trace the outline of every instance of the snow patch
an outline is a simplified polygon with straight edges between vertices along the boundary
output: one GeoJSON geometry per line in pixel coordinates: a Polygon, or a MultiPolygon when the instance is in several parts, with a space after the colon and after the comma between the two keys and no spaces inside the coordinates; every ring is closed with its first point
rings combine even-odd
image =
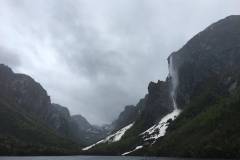
{"type": "Polygon", "coordinates": [[[166,131],[167,128],[169,123],[166,122],[170,119],[174,120],[180,113],[181,111],[180,109],[176,109],[174,110],[173,111],[173,112],[169,114],[162,118],[160,122],[157,124],[153,126],[144,132],[139,135],[145,140],[143,141],[149,140],[155,139],[153,140],[155,140],[165,135],[166,131]]]}
{"type": "Polygon", "coordinates": [[[134,150],[127,152],[126,152],[121,155],[125,155],[135,151],[143,147],[144,146],[137,146],[134,150]]]}
{"type": "Polygon", "coordinates": [[[119,141],[126,131],[132,127],[134,123],[134,122],[125,127],[121,129],[115,133],[108,136],[104,139],[99,141],[98,142],[87,147],[82,149],[83,150],[87,150],[98,144],[103,143],[110,143],[114,142],[119,141]]]}

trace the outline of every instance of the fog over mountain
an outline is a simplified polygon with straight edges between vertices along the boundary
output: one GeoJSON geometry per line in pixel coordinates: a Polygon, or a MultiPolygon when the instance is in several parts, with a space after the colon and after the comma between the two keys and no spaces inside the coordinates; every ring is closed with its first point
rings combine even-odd
{"type": "Polygon", "coordinates": [[[80,0],[8,0],[6,1],[0,1],[0,62],[10,66],[15,72],[28,74],[43,86],[51,97],[52,102],[60,104],[69,108],[71,114],[82,114],[91,124],[97,124],[110,123],[116,118],[126,105],[135,104],[147,93],[147,86],[150,81],[165,80],[168,73],[167,57],[174,51],[178,50],[192,37],[200,31],[204,29],[210,24],[230,15],[240,14],[240,1],[236,0],[195,0],[197,1],[187,0],[182,1],[174,0],[150,0],[113,0],[92,0],[88,1],[80,0]]]}

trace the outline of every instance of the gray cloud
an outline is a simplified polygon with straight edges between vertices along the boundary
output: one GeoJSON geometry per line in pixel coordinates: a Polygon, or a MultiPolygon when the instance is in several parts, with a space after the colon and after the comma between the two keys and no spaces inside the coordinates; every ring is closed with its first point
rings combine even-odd
{"type": "Polygon", "coordinates": [[[5,64],[12,68],[15,68],[20,66],[21,65],[21,61],[19,56],[11,51],[9,51],[5,49],[0,47],[0,63],[5,64]]]}
{"type": "Polygon", "coordinates": [[[87,118],[92,124],[109,123],[116,118],[126,105],[135,104],[147,93],[147,86],[150,81],[165,80],[168,73],[167,57],[174,51],[180,49],[189,39],[212,23],[232,14],[240,14],[239,8],[240,2],[236,0],[211,0],[213,1],[203,0],[196,1],[188,0],[183,1],[171,0],[173,1],[164,0],[160,1],[156,0],[135,0],[131,1],[127,0],[104,0],[100,1],[96,0],[87,1],[81,0],[53,0],[49,1],[43,0],[10,0],[0,2],[0,37],[1,35],[0,44],[7,52],[0,52],[0,61],[3,63],[8,63],[15,71],[24,73],[33,77],[36,81],[40,82],[50,95],[53,102],[58,103],[69,108],[72,114],[81,114],[87,118]]]}

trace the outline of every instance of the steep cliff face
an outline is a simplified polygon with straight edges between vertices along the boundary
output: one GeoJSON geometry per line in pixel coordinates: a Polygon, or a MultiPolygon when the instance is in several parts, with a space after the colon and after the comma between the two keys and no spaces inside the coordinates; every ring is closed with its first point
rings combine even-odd
{"type": "Polygon", "coordinates": [[[173,63],[178,70],[179,81],[177,91],[177,104],[179,108],[183,108],[199,95],[198,94],[206,83],[215,79],[217,79],[217,82],[221,88],[219,91],[223,95],[228,96],[234,93],[234,89],[236,88],[236,82],[237,74],[235,74],[238,68],[240,60],[240,16],[230,16],[226,18],[215,23],[211,25],[188,41],[188,43],[182,47],[179,51],[172,53],[168,59],[169,64],[171,56],[173,59],[173,63]],[[218,79],[220,75],[221,79],[218,79]]]}
{"type": "Polygon", "coordinates": [[[40,84],[36,82],[30,77],[26,75],[22,74],[16,74],[8,67],[6,65],[0,64],[0,75],[1,89],[2,95],[7,96],[8,96],[9,101],[10,100],[30,113],[32,113],[36,115],[40,118],[58,131],[65,136],[69,137],[69,126],[65,118],[61,117],[59,113],[51,104],[50,98],[47,94],[47,93],[40,84]]]}
{"type": "Polygon", "coordinates": [[[69,111],[67,107],[64,107],[58,104],[52,103],[52,106],[64,117],[67,121],[71,120],[70,112],[69,111]]]}
{"type": "Polygon", "coordinates": [[[159,121],[164,116],[173,111],[174,107],[173,101],[171,95],[171,89],[172,85],[169,77],[168,79],[167,77],[166,81],[159,81],[156,83],[150,82],[149,86],[148,87],[149,97],[146,103],[146,109],[145,113],[146,115],[146,119],[148,123],[148,126],[151,126],[159,121]]]}
{"type": "Polygon", "coordinates": [[[209,158],[239,158],[240,143],[235,140],[240,138],[239,129],[239,116],[240,112],[239,107],[240,101],[239,97],[240,93],[240,32],[240,16],[230,16],[211,25],[188,41],[180,50],[171,54],[168,59],[169,65],[177,70],[178,76],[178,85],[176,91],[176,98],[177,106],[183,109],[182,113],[169,125],[166,135],[156,143],[158,144],[149,150],[157,156],[167,156],[209,158]]]}
{"type": "MultiPolygon", "coordinates": [[[[54,104],[53,102],[52,107],[59,112],[60,116],[64,117],[68,123],[70,131],[70,133],[81,140],[80,136],[78,134],[78,126],[76,122],[72,120],[71,115],[70,117],[70,113],[67,107],[64,107],[58,104],[54,104]]],[[[72,139],[74,140],[73,137],[72,139]]]]}
{"type": "Polygon", "coordinates": [[[130,105],[127,106],[123,109],[125,110],[121,112],[117,120],[112,123],[112,124],[114,127],[113,132],[115,132],[136,120],[136,118],[140,116],[141,112],[142,113],[146,106],[146,103],[148,99],[148,93],[144,98],[140,100],[136,106],[130,105]]]}

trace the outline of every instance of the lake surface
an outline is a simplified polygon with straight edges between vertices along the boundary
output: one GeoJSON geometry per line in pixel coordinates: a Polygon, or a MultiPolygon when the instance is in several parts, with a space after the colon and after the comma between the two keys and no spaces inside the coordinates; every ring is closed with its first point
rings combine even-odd
{"type": "Polygon", "coordinates": [[[156,157],[139,157],[121,156],[51,156],[53,157],[45,156],[39,156],[35,157],[0,157],[0,160],[195,160],[197,159],[192,159],[178,158],[174,158],[156,157]]]}

